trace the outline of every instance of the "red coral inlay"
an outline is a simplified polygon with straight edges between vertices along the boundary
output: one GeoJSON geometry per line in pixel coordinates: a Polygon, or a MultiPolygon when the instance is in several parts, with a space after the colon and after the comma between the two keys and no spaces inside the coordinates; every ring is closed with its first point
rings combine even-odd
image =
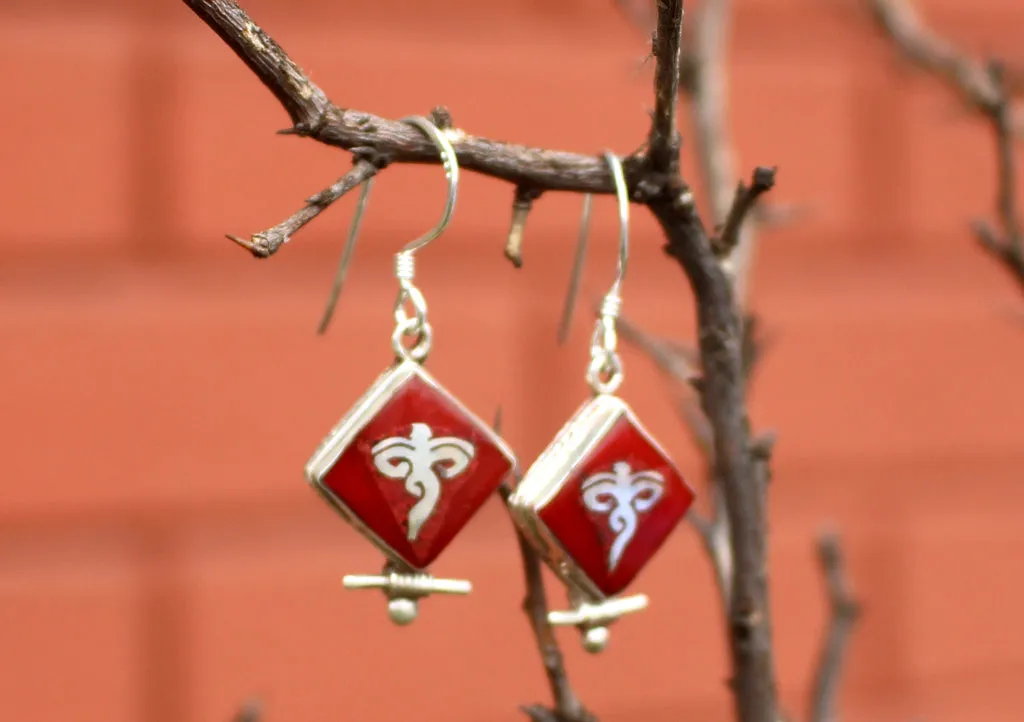
{"type": "Polygon", "coordinates": [[[412,376],[361,431],[324,476],[321,483],[343,502],[358,518],[411,566],[421,569],[432,563],[493,493],[515,465],[489,437],[488,432],[464,413],[452,400],[417,376],[412,376]]]}
{"type": "Polygon", "coordinates": [[[626,416],[621,416],[594,449],[575,467],[572,474],[555,495],[538,513],[541,520],[559,541],[567,553],[605,595],[610,596],[623,590],[652,558],[684,515],[694,499],[694,492],[685,482],[676,468],[626,416]]]}

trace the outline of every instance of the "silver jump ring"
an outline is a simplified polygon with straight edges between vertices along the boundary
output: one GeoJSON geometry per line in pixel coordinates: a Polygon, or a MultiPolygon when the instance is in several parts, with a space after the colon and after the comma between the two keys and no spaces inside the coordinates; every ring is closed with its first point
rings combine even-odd
{"type": "Polygon", "coordinates": [[[392,346],[397,358],[414,361],[421,364],[429,353],[432,343],[432,328],[429,323],[412,316],[397,324],[392,336],[392,346]],[[416,342],[410,347],[404,343],[405,337],[416,336],[416,342]]]}
{"type": "Polygon", "coordinates": [[[587,371],[586,378],[587,382],[596,393],[609,394],[614,393],[620,386],[624,377],[621,362],[616,351],[603,351],[593,354],[587,371]]]}

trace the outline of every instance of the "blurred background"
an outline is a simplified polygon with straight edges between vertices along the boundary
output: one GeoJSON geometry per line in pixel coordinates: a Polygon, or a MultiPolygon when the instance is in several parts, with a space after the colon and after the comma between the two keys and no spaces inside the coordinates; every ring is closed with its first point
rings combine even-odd
{"type": "MultiPolygon", "coordinates": [[[[392,167],[375,186],[345,292],[326,337],[315,335],[355,198],[336,203],[270,260],[258,261],[223,238],[273,227],[350,168],[348,153],[273,132],[290,124],[282,108],[211,30],[175,0],[5,0],[0,8],[0,55],[6,111],[0,141],[0,375],[0,721],[224,722],[251,696],[263,700],[267,720],[521,720],[517,704],[548,701],[543,673],[520,604],[524,586],[512,529],[498,500],[490,502],[433,570],[474,581],[471,597],[429,599],[412,628],[392,628],[379,594],[342,591],[342,574],[377,571],[381,558],[306,487],[301,469],[320,439],[391,359],[392,254],[439,215],[445,186],[439,168],[392,167]]],[[[849,720],[1017,720],[1024,672],[1021,559],[1024,549],[1024,331],[1018,290],[970,238],[967,221],[992,209],[996,170],[990,131],[938,86],[898,64],[859,3],[848,0],[739,0],[729,61],[732,137],[744,176],[756,164],[780,166],[773,200],[808,211],[760,237],[751,301],[772,340],[753,387],[754,427],[779,431],[771,492],[771,572],[779,680],[786,709],[802,711],[827,611],[812,540],[825,522],[841,528],[855,590],[867,608],[850,647],[841,707],[849,720]]],[[[583,152],[633,152],[646,136],[652,99],[647,39],[605,0],[343,2],[248,0],[244,6],[338,104],[396,118],[446,104],[459,127],[486,137],[583,152]]],[[[512,198],[510,186],[466,173],[452,229],[420,257],[419,275],[436,333],[430,370],[484,419],[503,406],[505,437],[528,463],[584,398],[590,301],[612,281],[616,238],[613,201],[597,198],[584,295],[569,344],[556,346],[556,326],[572,260],[581,197],[550,194],[537,203],[526,227],[525,266],[517,271],[502,257],[512,198]]],[[[582,654],[573,630],[560,632],[577,692],[605,720],[727,720],[731,713],[721,609],[698,537],[683,525],[631,588],[651,595],[651,608],[615,626],[610,648],[597,659],[582,654]]],[[[695,328],[690,290],[644,209],[633,208],[633,257],[624,290],[625,314],[644,329],[689,343],[695,328]]],[[[932,23],[967,48],[1018,59],[1024,7],[1016,0],[931,0],[921,5],[932,23]]],[[[702,484],[703,463],[665,394],[665,382],[647,358],[627,348],[624,395],[693,481],[702,484]]]]}

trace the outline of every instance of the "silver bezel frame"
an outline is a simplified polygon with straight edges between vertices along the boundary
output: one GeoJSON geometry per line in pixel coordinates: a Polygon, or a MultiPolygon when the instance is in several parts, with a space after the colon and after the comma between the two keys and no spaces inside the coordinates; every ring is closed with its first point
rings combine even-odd
{"type": "Polygon", "coordinates": [[[446,389],[420,364],[412,360],[402,360],[384,372],[332,429],[319,445],[307,463],[304,472],[307,480],[317,493],[326,501],[357,531],[366,538],[394,564],[400,573],[424,573],[426,569],[413,566],[385,542],[371,529],[337,496],[323,484],[323,479],[355,438],[409,379],[417,377],[443,396],[478,427],[479,432],[511,462],[511,475],[516,472],[518,462],[510,447],[482,420],[464,405],[446,389]]]}
{"type": "Polygon", "coordinates": [[[550,530],[539,517],[539,513],[569,480],[579,461],[587,457],[621,417],[627,418],[641,436],[668,460],[668,454],[639,421],[626,402],[611,394],[598,394],[583,404],[563,426],[550,444],[529,468],[509,500],[509,509],[514,522],[522,531],[554,573],[573,590],[577,591],[593,602],[601,602],[609,599],[577,564],[550,530]]]}

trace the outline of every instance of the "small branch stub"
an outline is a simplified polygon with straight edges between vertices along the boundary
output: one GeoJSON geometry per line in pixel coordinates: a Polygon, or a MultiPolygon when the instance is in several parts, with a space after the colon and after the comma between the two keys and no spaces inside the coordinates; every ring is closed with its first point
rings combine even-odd
{"type": "Polygon", "coordinates": [[[515,190],[512,208],[512,215],[510,228],[504,252],[507,259],[512,263],[515,268],[522,268],[523,262],[522,247],[526,222],[534,201],[541,196],[541,192],[528,187],[518,186],[515,190]]]}
{"type": "Polygon", "coordinates": [[[740,235],[740,230],[744,221],[755,206],[759,198],[774,187],[777,168],[757,167],[754,172],[749,186],[741,181],[738,185],[734,199],[725,223],[719,236],[710,238],[715,255],[721,258],[725,258],[736,248],[740,235]]]}

